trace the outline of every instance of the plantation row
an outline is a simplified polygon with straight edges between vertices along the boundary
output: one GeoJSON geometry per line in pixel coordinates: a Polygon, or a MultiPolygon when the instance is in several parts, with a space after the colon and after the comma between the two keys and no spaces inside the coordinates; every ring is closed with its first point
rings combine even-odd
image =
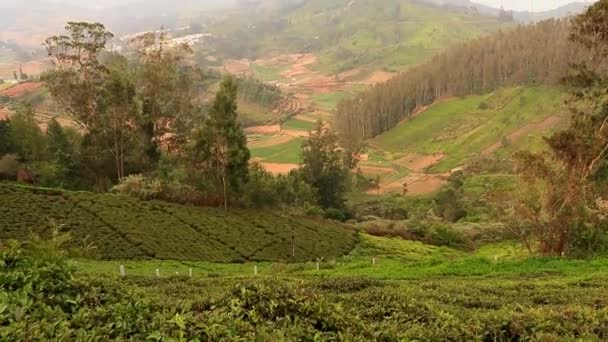
{"type": "Polygon", "coordinates": [[[515,278],[500,276],[462,278],[441,276],[430,279],[401,281],[383,281],[356,277],[334,278],[291,278],[275,277],[207,279],[133,277],[117,278],[97,275],[89,276],[75,271],[68,260],[56,256],[56,250],[45,253],[45,249],[31,246],[31,250],[21,250],[14,243],[0,248],[0,290],[5,294],[3,304],[5,308],[0,315],[0,341],[62,340],[239,341],[604,341],[608,339],[607,277],[603,272],[574,277],[559,276],[555,274],[523,272],[515,278]]]}
{"type": "Polygon", "coordinates": [[[71,233],[75,247],[93,242],[95,256],[105,259],[141,259],[191,260],[219,262],[272,261],[305,261],[323,257],[330,258],[346,254],[354,248],[356,236],[354,232],[338,227],[308,219],[283,217],[271,212],[257,212],[233,210],[226,212],[217,209],[188,207],[160,202],[146,202],[119,195],[99,195],[83,192],[76,192],[24,187],[3,182],[0,186],[0,239],[26,240],[31,233],[46,235],[55,227],[60,226],[71,233]],[[291,256],[295,248],[295,257],[291,256]]]}

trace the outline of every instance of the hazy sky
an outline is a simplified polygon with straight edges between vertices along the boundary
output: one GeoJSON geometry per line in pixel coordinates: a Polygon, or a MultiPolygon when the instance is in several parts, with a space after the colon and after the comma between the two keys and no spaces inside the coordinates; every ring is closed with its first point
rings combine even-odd
{"type": "Polygon", "coordinates": [[[473,0],[471,1],[495,7],[499,7],[503,5],[505,9],[512,10],[524,11],[528,11],[532,10],[536,12],[548,10],[552,9],[574,2],[587,2],[591,3],[596,1],[594,0],[473,0]]]}
{"type": "MultiPolygon", "coordinates": [[[[578,1],[583,2],[595,2],[595,0],[471,0],[471,1],[487,5],[498,8],[502,5],[506,9],[511,10],[528,11],[532,10],[537,12],[540,11],[550,10],[569,3],[578,1]]],[[[116,5],[129,3],[137,0],[50,0],[50,1],[62,3],[70,3],[74,5],[79,5],[83,7],[112,7],[116,5]]],[[[180,0],[174,0],[174,2],[178,7],[180,0]]],[[[201,3],[205,3],[206,0],[200,0],[201,3]]]]}

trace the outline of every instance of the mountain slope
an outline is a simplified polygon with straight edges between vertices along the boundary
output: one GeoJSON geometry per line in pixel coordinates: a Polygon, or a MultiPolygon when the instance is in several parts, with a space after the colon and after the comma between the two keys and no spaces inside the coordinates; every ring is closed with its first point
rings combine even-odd
{"type": "Polygon", "coordinates": [[[548,11],[533,12],[527,11],[510,11],[504,12],[499,8],[492,7],[469,0],[420,0],[425,2],[446,8],[463,11],[469,13],[476,13],[498,17],[501,13],[504,15],[508,15],[512,14],[512,18],[516,21],[522,23],[530,23],[537,22],[549,19],[556,19],[570,16],[580,14],[586,10],[586,8],[590,6],[590,3],[580,2],[573,2],[548,11]]]}
{"type": "Polygon", "coordinates": [[[14,239],[27,240],[30,231],[39,234],[47,234],[54,225],[70,232],[77,247],[92,242],[97,248],[93,251],[104,259],[143,259],[190,260],[218,262],[271,261],[308,261],[323,257],[335,257],[349,253],[355,247],[355,232],[334,225],[303,218],[286,218],[270,212],[256,212],[236,210],[226,211],[207,208],[188,207],[159,202],[145,202],[122,196],[97,194],[25,187],[6,183],[0,183],[0,240],[14,239]]]}
{"type": "Polygon", "coordinates": [[[495,31],[510,24],[502,23],[495,18],[449,11],[412,0],[389,0],[380,2],[375,0],[309,0],[292,2],[292,5],[270,13],[262,10],[244,13],[231,17],[212,29],[225,40],[224,45],[238,47],[237,51],[230,51],[235,57],[253,58],[281,53],[312,52],[320,57],[319,68],[331,74],[361,66],[371,65],[377,70],[381,68],[400,69],[421,62],[449,45],[495,31]]]}
{"type": "Polygon", "coordinates": [[[518,87],[514,88],[504,88],[489,94],[472,96],[460,99],[448,99],[435,104],[391,130],[372,140],[370,144],[378,149],[391,153],[395,159],[411,154],[432,155],[441,155],[436,164],[430,165],[432,170],[438,172],[445,172],[462,165],[468,158],[478,155],[488,156],[504,147],[515,145],[531,136],[545,134],[558,125],[566,117],[568,112],[563,103],[563,96],[560,88],[544,87],[518,87]]]}

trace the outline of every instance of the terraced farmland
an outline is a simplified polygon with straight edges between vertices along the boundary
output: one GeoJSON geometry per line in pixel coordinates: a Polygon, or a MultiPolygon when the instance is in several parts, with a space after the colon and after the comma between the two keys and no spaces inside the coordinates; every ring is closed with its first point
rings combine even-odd
{"type": "Polygon", "coordinates": [[[218,262],[275,261],[308,261],[323,257],[328,258],[347,254],[354,248],[356,237],[355,232],[324,222],[318,222],[307,218],[284,217],[271,212],[257,212],[234,210],[227,212],[217,209],[188,207],[159,202],[146,202],[119,195],[97,195],[90,193],[24,187],[8,183],[1,183],[0,191],[0,240],[12,239],[27,240],[31,232],[44,235],[55,226],[61,226],[72,234],[74,244],[81,245],[85,240],[94,244],[99,257],[103,259],[143,259],[190,260],[218,262]],[[295,257],[291,256],[295,248],[295,257]]]}

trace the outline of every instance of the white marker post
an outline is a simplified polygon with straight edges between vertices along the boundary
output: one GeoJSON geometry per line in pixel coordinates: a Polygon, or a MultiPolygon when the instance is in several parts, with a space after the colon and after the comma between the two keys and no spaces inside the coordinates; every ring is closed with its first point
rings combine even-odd
{"type": "Polygon", "coordinates": [[[157,278],[161,277],[160,276],[160,270],[158,269],[156,269],[155,273],[157,278]]]}
{"type": "Polygon", "coordinates": [[[372,264],[375,265],[376,264],[376,260],[375,256],[372,260],[372,264]]]}
{"type": "Polygon", "coordinates": [[[193,277],[193,273],[192,268],[189,268],[189,277],[192,278],[193,277]]]}
{"type": "Polygon", "coordinates": [[[126,273],[125,272],[125,267],[122,265],[121,264],[119,268],[120,272],[120,276],[123,277],[125,277],[126,273]]]}
{"type": "Polygon", "coordinates": [[[320,269],[320,264],[318,261],[316,264],[316,270],[319,271],[320,269]]]}
{"type": "Polygon", "coordinates": [[[256,266],[254,266],[254,275],[256,275],[257,277],[258,273],[258,267],[256,266]]]}

